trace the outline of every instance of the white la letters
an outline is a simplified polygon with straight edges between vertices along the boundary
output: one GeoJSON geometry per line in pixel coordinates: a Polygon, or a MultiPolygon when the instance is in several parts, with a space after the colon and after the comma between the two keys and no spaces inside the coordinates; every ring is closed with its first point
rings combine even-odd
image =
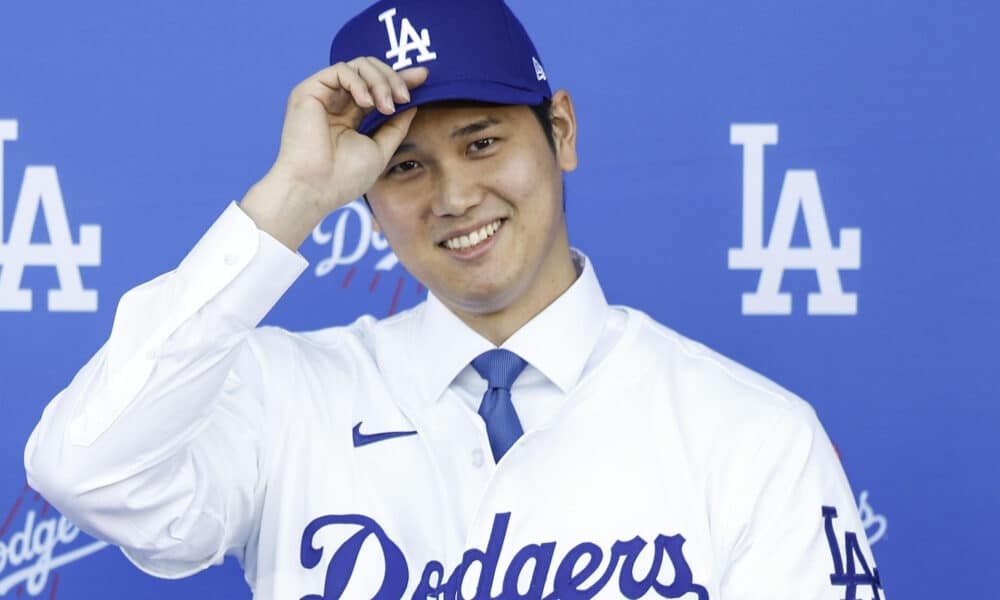
{"type": "Polygon", "coordinates": [[[764,146],[777,144],[779,127],[775,124],[732,124],[731,129],[731,145],[743,145],[743,210],[742,247],[729,249],[728,269],[760,269],[761,273],[756,291],[742,295],[742,315],[791,315],[792,304],[790,294],[778,291],[785,269],[812,270],[816,271],[820,292],[808,294],[807,313],[811,315],[857,315],[857,294],[842,291],[839,269],[860,269],[860,228],[840,228],[840,246],[833,246],[815,170],[788,170],[785,175],[767,245],[763,245],[764,183],[764,146]],[[800,206],[809,242],[809,247],[791,247],[792,237],[800,206]]]}
{"type": "Polygon", "coordinates": [[[30,290],[20,289],[24,266],[48,266],[56,268],[59,288],[48,291],[48,310],[53,311],[70,311],[93,312],[97,310],[98,302],[97,290],[83,289],[79,267],[100,265],[100,227],[96,225],[80,225],[78,244],[73,243],[64,203],[55,167],[50,165],[26,167],[12,221],[9,239],[4,243],[3,218],[3,151],[5,141],[17,141],[18,129],[16,120],[0,120],[0,311],[32,311],[32,295],[30,290]],[[48,243],[32,243],[31,239],[39,208],[43,209],[44,221],[49,239],[48,243]]]}
{"type": "Polygon", "coordinates": [[[401,20],[398,38],[396,28],[393,18],[397,12],[395,7],[382,12],[377,19],[385,24],[390,45],[390,50],[385,53],[386,59],[397,59],[391,65],[394,70],[399,70],[410,66],[414,63],[407,54],[412,51],[418,51],[417,62],[422,63],[436,59],[438,54],[430,51],[430,36],[427,28],[422,29],[419,34],[409,20],[405,17],[401,20]]]}

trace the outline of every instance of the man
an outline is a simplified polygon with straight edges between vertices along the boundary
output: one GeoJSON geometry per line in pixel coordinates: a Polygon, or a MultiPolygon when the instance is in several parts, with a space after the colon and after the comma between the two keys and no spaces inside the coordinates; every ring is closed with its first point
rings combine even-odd
{"type": "Polygon", "coordinates": [[[880,597],[881,585],[837,456],[809,406],[778,386],[656,323],[637,310],[607,305],[591,264],[569,246],[563,210],[563,174],[576,168],[576,118],[568,92],[551,93],[541,60],[521,25],[500,0],[405,0],[377,3],[344,26],[333,42],[331,66],[302,82],[290,95],[278,159],[238,205],[230,205],[176,270],[124,294],[110,339],[48,408],[25,449],[30,483],[81,527],[116,543],[137,566],[159,576],[182,577],[236,554],[257,598],[833,598],[880,597]],[[382,322],[365,316],[350,326],[302,334],[255,326],[307,265],[294,251],[326,215],[364,193],[376,222],[407,269],[431,291],[427,303],[382,322]]]}

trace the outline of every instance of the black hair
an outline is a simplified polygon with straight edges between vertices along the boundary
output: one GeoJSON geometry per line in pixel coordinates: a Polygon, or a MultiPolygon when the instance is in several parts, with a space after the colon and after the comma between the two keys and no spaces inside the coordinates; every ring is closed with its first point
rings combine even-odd
{"type": "MultiPolygon", "coordinates": [[[[556,154],[556,148],[552,123],[551,118],[551,99],[545,98],[541,103],[529,106],[539,123],[541,127],[552,152],[556,154]]],[[[564,214],[566,210],[566,189],[565,178],[563,178],[563,188],[562,203],[564,214]]]]}
{"type": "Polygon", "coordinates": [[[551,99],[545,98],[541,103],[529,106],[539,123],[550,147],[554,154],[556,151],[555,142],[551,117],[551,99]]]}

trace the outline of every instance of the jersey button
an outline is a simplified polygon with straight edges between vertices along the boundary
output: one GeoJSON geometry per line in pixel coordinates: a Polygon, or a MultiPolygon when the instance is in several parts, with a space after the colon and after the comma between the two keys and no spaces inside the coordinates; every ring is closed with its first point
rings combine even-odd
{"type": "Polygon", "coordinates": [[[471,463],[474,468],[480,468],[484,465],[485,461],[485,453],[481,448],[477,448],[472,451],[471,456],[471,463]]]}

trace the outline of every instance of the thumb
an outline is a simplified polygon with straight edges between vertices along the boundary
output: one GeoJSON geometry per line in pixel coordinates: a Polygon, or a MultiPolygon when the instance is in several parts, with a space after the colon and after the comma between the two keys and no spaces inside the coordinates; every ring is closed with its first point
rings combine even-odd
{"type": "Polygon", "coordinates": [[[380,150],[383,158],[383,164],[387,164],[399,146],[405,138],[418,109],[414,107],[394,116],[383,124],[374,134],[372,138],[380,150]]]}

